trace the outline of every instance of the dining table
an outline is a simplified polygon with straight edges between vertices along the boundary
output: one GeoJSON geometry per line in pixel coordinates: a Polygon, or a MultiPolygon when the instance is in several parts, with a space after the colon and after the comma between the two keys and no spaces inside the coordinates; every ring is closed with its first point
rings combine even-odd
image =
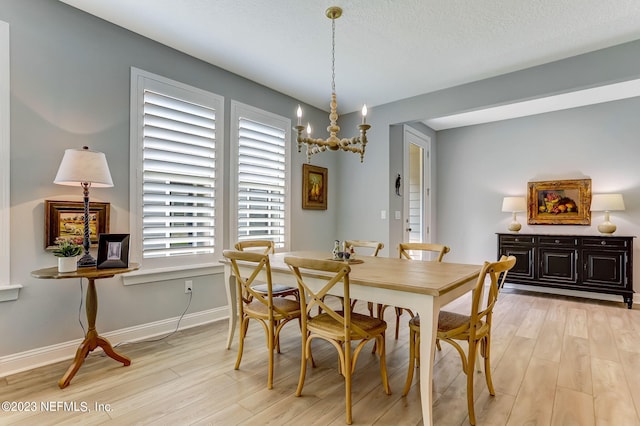
{"type": "MultiPolygon", "coordinates": [[[[408,308],[420,316],[420,366],[419,370],[421,399],[424,426],[432,424],[432,378],[438,317],[441,307],[474,289],[481,269],[480,265],[367,256],[358,256],[354,259],[350,259],[350,298],[393,306],[408,308]]],[[[269,255],[273,283],[297,286],[296,278],[283,260],[287,257],[293,256],[307,258],[332,260],[332,253],[323,251],[291,251],[269,255]]],[[[231,347],[238,318],[235,280],[229,261],[223,259],[226,287],[229,310],[229,326],[227,348],[231,347]]],[[[326,284],[326,276],[320,272],[300,270],[307,284],[315,290],[326,284]]],[[[335,286],[333,295],[340,296],[341,286],[335,286]]],[[[245,267],[238,262],[241,273],[245,267]]]]}

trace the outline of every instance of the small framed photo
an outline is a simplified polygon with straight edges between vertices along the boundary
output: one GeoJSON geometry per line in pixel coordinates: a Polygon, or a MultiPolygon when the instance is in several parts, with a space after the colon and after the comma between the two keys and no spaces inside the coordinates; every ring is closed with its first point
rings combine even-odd
{"type": "Polygon", "coordinates": [[[302,209],[322,210],[327,210],[327,188],[328,170],[325,168],[308,164],[303,164],[303,180],[302,209]]]}
{"type": "Polygon", "coordinates": [[[118,268],[128,268],[129,244],[130,234],[99,234],[97,269],[118,268]]]}

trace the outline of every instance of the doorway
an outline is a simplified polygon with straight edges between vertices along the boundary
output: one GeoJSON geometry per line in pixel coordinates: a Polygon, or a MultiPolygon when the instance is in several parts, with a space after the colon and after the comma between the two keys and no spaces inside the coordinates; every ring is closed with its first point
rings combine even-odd
{"type": "Polygon", "coordinates": [[[404,178],[403,187],[403,222],[404,228],[403,241],[410,242],[427,243],[431,242],[430,234],[431,222],[430,175],[430,149],[431,139],[426,135],[408,126],[404,126],[403,135],[403,174],[404,178]]]}

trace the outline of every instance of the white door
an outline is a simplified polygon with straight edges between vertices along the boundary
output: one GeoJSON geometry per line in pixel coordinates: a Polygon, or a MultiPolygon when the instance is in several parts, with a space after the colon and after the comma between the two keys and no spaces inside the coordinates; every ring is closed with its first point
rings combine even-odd
{"type": "Polygon", "coordinates": [[[431,208],[430,197],[430,187],[429,176],[430,166],[429,162],[430,138],[412,128],[404,126],[404,153],[402,185],[403,191],[403,219],[404,229],[403,242],[430,242],[430,212],[431,208]]]}

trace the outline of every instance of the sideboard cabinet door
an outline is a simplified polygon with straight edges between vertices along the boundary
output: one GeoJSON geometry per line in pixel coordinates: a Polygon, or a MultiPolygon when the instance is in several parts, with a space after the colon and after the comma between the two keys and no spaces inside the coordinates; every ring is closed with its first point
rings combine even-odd
{"type": "Polygon", "coordinates": [[[576,238],[563,236],[542,236],[538,238],[539,244],[538,250],[540,266],[538,278],[542,281],[550,281],[555,283],[560,282],[564,284],[575,284],[579,281],[578,270],[578,242],[576,238]]]}
{"type": "Polygon", "coordinates": [[[613,237],[605,239],[591,238],[583,238],[583,250],[584,274],[583,283],[587,285],[625,289],[628,285],[629,268],[631,264],[629,257],[631,240],[623,239],[613,237]]]}
{"type": "Polygon", "coordinates": [[[499,249],[498,258],[503,255],[508,256],[514,256],[516,259],[516,263],[513,268],[509,271],[508,276],[513,279],[514,278],[525,280],[533,280],[535,277],[535,267],[536,263],[534,245],[534,237],[510,235],[499,235],[499,249]]]}

